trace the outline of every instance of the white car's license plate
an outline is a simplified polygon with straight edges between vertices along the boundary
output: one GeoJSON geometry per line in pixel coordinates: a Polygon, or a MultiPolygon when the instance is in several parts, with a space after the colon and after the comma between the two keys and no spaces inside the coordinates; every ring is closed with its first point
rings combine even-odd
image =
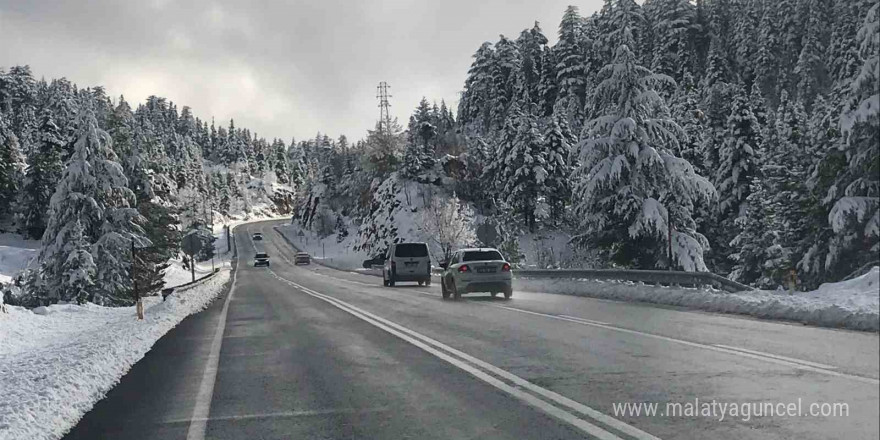
{"type": "Polygon", "coordinates": [[[480,273],[495,273],[497,269],[489,267],[484,267],[482,268],[477,268],[477,272],[480,273]]]}

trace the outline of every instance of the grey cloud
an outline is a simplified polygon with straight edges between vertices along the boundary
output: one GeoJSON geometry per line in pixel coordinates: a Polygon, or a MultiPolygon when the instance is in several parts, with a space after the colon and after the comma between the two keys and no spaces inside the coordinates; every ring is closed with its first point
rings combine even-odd
{"type": "MultiPolygon", "coordinates": [[[[335,0],[321,1],[180,1],[160,0],[123,2],[108,0],[64,2],[0,0],[0,67],[29,63],[36,75],[49,78],[65,76],[83,86],[103,84],[111,95],[124,94],[129,101],[139,102],[150,94],[162,95],[181,105],[190,105],[201,118],[215,117],[223,125],[230,117],[266,137],[310,137],[319,131],[358,139],[374,124],[377,114],[374,85],[383,80],[392,84],[392,113],[404,121],[422,96],[455,105],[474,51],[484,41],[495,41],[500,33],[513,37],[539,19],[546,34],[553,40],[567,1],[455,1],[412,2],[388,0],[365,2],[335,0]]],[[[601,7],[599,0],[579,4],[585,15],[601,7]]]]}

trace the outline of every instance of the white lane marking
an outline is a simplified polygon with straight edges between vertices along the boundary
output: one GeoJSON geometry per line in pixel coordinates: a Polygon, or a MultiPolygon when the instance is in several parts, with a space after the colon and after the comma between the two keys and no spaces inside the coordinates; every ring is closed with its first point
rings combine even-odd
{"type": "MultiPolygon", "coordinates": [[[[256,419],[279,418],[288,418],[343,414],[359,414],[378,413],[390,411],[390,407],[377,407],[375,408],[365,408],[361,409],[353,408],[327,409],[305,410],[284,411],[280,412],[264,413],[248,414],[224,416],[217,416],[202,420],[204,421],[218,421],[241,420],[256,419]]],[[[163,424],[173,424],[186,422],[190,422],[190,419],[171,419],[160,422],[163,424]]]]}
{"type": "Polygon", "coordinates": [[[673,338],[620,327],[596,321],[591,321],[580,318],[569,317],[565,315],[553,315],[496,305],[488,305],[522,313],[531,314],[614,331],[641,336],[713,351],[767,362],[826,375],[838,377],[876,385],[880,384],[880,379],[833,371],[837,367],[776,355],[720,345],[711,345],[673,338]]]}
{"type": "Polygon", "coordinates": [[[739,347],[730,346],[719,344],[714,344],[714,346],[727,349],[773,358],[806,365],[824,369],[837,369],[837,367],[833,366],[810,361],[773,354],[739,347]]]}
{"type": "Polygon", "coordinates": [[[305,293],[322,300],[400,338],[449,363],[467,372],[477,378],[521,400],[526,403],[566,422],[597,438],[608,440],[620,440],[618,436],[571,413],[523,391],[527,390],[544,397],[559,405],[564,406],[605,425],[639,440],[659,440],[659,438],[557,393],[538,386],[507,371],[448,346],[419,333],[366,311],[336,298],[312,290],[279,276],[270,270],[276,278],[297,288],[305,293]],[[506,379],[515,386],[510,385],[489,374],[506,379]]]}
{"type": "Polygon", "coordinates": [[[432,293],[433,292],[428,292],[417,290],[413,290],[414,292],[428,296],[438,297],[442,296],[440,294],[432,293]]]}
{"type": "MultiPolygon", "coordinates": [[[[553,315],[505,306],[490,304],[483,304],[492,307],[496,307],[518,312],[586,325],[665,341],[733,355],[814,372],[876,385],[880,384],[880,379],[833,371],[836,367],[765,353],[719,345],[712,345],[700,343],[619,327],[599,321],[595,321],[566,315],[553,315]]],[[[335,278],[328,275],[318,274],[326,277],[347,282],[352,282],[344,278],[335,278]]]]}
{"type": "Polygon", "coordinates": [[[588,323],[601,324],[607,324],[605,325],[609,324],[601,321],[597,321],[584,318],[567,315],[560,314],[559,316],[566,319],[584,322],[588,323]]]}
{"type": "Polygon", "coordinates": [[[534,315],[544,317],[571,322],[583,323],[598,324],[603,324],[607,325],[607,323],[598,321],[588,320],[583,318],[573,317],[566,315],[556,315],[537,312],[512,307],[493,304],[484,304],[493,307],[500,308],[521,313],[534,315]]]}
{"type": "MultiPolygon", "coordinates": [[[[236,266],[228,295],[224,303],[211,346],[209,357],[202,376],[200,385],[187,434],[187,440],[203,440],[205,436],[207,420],[209,415],[218,368],[220,354],[230,301],[234,295],[238,271],[236,266]]],[[[234,233],[232,239],[235,240],[234,233]]]]}

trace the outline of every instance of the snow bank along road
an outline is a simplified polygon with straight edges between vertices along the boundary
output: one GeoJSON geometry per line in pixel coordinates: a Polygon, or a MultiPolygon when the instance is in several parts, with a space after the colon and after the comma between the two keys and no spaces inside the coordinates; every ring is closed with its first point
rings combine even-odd
{"type": "Polygon", "coordinates": [[[202,313],[190,317],[165,336],[79,424],[66,438],[186,439],[317,438],[534,438],[669,439],[826,438],[877,439],[880,347],[877,334],[837,330],[569,296],[516,292],[510,301],[472,295],[461,301],[442,301],[438,286],[385,288],[373,277],[316,266],[292,266],[293,251],[272,229],[273,221],[240,226],[235,233],[241,262],[230,292],[202,313]],[[714,401],[730,405],[767,404],[801,405],[804,413],[718,419],[721,414],[673,416],[662,412],[667,403],[694,404],[714,401]],[[266,239],[255,244],[272,255],[272,267],[252,268],[254,246],[249,233],[260,230],[266,239]],[[654,417],[615,412],[615,404],[659,403],[662,407],[654,417]],[[813,416],[807,412],[811,404],[847,404],[847,416],[813,416]]]}

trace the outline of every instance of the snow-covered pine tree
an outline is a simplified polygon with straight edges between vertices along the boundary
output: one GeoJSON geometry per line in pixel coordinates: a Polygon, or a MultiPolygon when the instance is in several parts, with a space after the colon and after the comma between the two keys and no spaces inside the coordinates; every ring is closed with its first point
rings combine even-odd
{"type": "Polygon", "coordinates": [[[808,223],[811,200],[806,182],[812,161],[808,154],[806,142],[806,123],[802,105],[795,100],[789,99],[788,92],[783,90],[780,95],[780,105],[776,114],[774,128],[770,131],[771,137],[766,140],[767,149],[761,165],[759,178],[754,179],[753,193],[747,199],[749,205],[746,218],[740,221],[740,233],[732,242],[732,246],[740,247],[733,257],[737,263],[732,275],[741,282],[754,283],[763,288],[774,288],[782,284],[791,270],[795,268],[807,245],[809,227],[808,223]]]}
{"type": "Polygon", "coordinates": [[[826,268],[825,264],[830,248],[830,242],[834,234],[828,222],[828,215],[834,201],[826,198],[836,179],[846,164],[846,157],[842,148],[843,142],[839,124],[840,108],[819,94],[815,99],[808,127],[808,144],[819,153],[820,159],[811,170],[807,186],[814,201],[808,213],[809,217],[808,224],[810,229],[807,234],[812,238],[805,244],[807,248],[798,264],[799,278],[807,288],[815,288],[824,280],[837,278],[846,274],[834,274],[838,268],[833,266],[826,268]]]}
{"type": "Polygon", "coordinates": [[[291,166],[287,149],[287,147],[281,139],[275,139],[272,144],[272,148],[274,159],[274,171],[278,183],[285,185],[291,184],[291,166]]]}
{"type": "Polygon", "coordinates": [[[880,177],[880,84],[880,10],[880,6],[875,2],[868,11],[857,35],[860,43],[859,54],[863,64],[860,70],[852,79],[845,108],[840,118],[841,127],[845,140],[846,166],[838,176],[829,194],[829,198],[835,200],[829,216],[829,222],[835,233],[826,266],[842,265],[851,269],[877,258],[880,247],[880,177]]]}
{"type": "Polygon", "coordinates": [[[148,161],[143,155],[140,148],[143,143],[137,139],[132,145],[128,156],[123,159],[124,167],[127,171],[129,187],[135,195],[137,210],[142,219],[140,223],[151,246],[137,250],[132,263],[140,296],[157,291],[163,287],[165,270],[169,267],[168,261],[176,256],[180,248],[180,238],[178,210],[173,203],[162,198],[168,195],[162,182],[168,178],[152,171],[148,161]],[[161,191],[153,191],[156,186],[161,191]],[[160,185],[153,185],[156,181],[160,185]]]}
{"type": "Polygon", "coordinates": [[[556,63],[555,69],[558,88],[556,107],[566,109],[570,125],[579,126],[584,117],[583,110],[587,86],[585,80],[586,74],[584,54],[584,47],[581,42],[583,20],[576,6],[568,6],[564,14],[559,27],[559,39],[553,50],[556,63]]]}
{"type": "Polygon", "coordinates": [[[573,169],[569,161],[573,157],[572,150],[573,139],[567,127],[565,119],[558,116],[553,116],[546,125],[543,136],[545,146],[546,162],[544,166],[547,174],[544,180],[545,196],[550,209],[547,217],[553,224],[557,224],[563,218],[565,207],[570,202],[571,192],[571,174],[573,169]]]}
{"type": "Polygon", "coordinates": [[[61,265],[61,279],[57,289],[63,293],[67,301],[76,301],[79,305],[92,300],[98,270],[91,253],[89,244],[84,234],[83,228],[78,220],[74,220],[72,227],[62,230],[61,240],[63,240],[70,251],[61,265]]]}
{"type": "Polygon", "coordinates": [[[397,176],[393,174],[374,189],[370,204],[369,213],[360,226],[358,232],[358,243],[355,248],[373,255],[386,250],[389,245],[397,240],[397,227],[394,220],[394,214],[401,202],[396,198],[398,193],[397,176]]]}
{"type": "Polygon", "coordinates": [[[826,93],[830,85],[830,79],[825,57],[830,36],[830,31],[828,24],[831,20],[832,0],[810,0],[808,25],[803,40],[803,47],[799,55],[794,71],[797,81],[796,88],[797,96],[804,104],[806,110],[810,112],[814,100],[817,95],[826,93]]]}
{"type": "Polygon", "coordinates": [[[763,97],[769,102],[771,106],[777,103],[778,89],[781,75],[779,70],[782,68],[779,54],[781,47],[777,18],[777,10],[772,3],[765,2],[761,19],[758,30],[758,48],[756,57],[755,82],[761,91],[763,97]]]}
{"type": "Polygon", "coordinates": [[[29,159],[22,194],[22,208],[21,229],[28,236],[34,239],[38,239],[42,237],[46,227],[46,216],[49,206],[49,202],[62,173],[63,165],[61,159],[64,146],[61,129],[56,124],[52,112],[47,106],[41,110],[40,124],[37,133],[37,145],[29,159]]]}
{"type": "Polygon", "coordinates": [[[754,84],[756,59],[758,44],[758,40],[755,36],[760,22],[763,5],[763,0],[744,0],[739,3],[739,13],[735,15],[733,27],[732,45],[733,57],[742,82],[747,88],[754,84]]]}
{"type": "Polygon", "coordinates": [[[544,53],[548,41],[546,37],[543,33],[538,22],[535,22],[534,26],[530,29],[523,30],[517,39],[516,44],[522,56],[522,69],[525,80],[525,87],[528,92],[530,98],[534,104],[538,104],[540,96],[539,89],[542,67],[541,63],[545,60],[544,53]]]}
{"type": "Polygon", "coordinates": [[[695,204],[715,197],[715,190],[707,180],[695,174],[691,165],[673,154],[684,134],[676,123],[663,117],[665,105],[656,91],[658,85],[673,81],[669,77],[655,74],[637,64],[635,54],[629,49],[633,42],[631,27],[637,23],[636,16],[624,14],[622,9],[616,21],[619,25],[617,36],[618,47],[614,61],[600,71],[600,81],[595,94],[596,106],[600,116],[586,123],[579,148],[580,165],[575,173],[574,205],[576,217],[580,219],[581,232],[575,240],[602,249],[612,263],[649,269],[668,265],[665,258],[670,229],[675,266],[688,270],[707,270],[702,258],[706,247],[706,239],[696,231],[692,214],[695,204]]]}
{"type": "Polygon", "coordinates": [[[93,197],[99,206],[100,224],[95,233],[91,251],[97,270],[95,281],[93,301],[100,304],[117,305],[132,304],[130,269],[132,262],[131,248],[149,246],[150,242],[145,236],[141,224],[146,220],[137,212],[135,195],[128,187],[128,180],[124,174],[118,158],[112,148],[112,138],[97,126],[97,121],[91,112],[86,111],[82,123],[83,131],[79,142],[84,142],[91,151],[90,165],[94,171],[96,192],[93,197]]]}
{"type": "Polygon", "coordinates": [[[719,202],[716,206],[712,221],[712,233],[709,237],[712,248],[713,261],[716,272],[729,273],[729,257],[733,252],[728,248],[736,233],[735,220],[746,215],[746,200],[750,193],[750,187],[752,180],[757,174],[760,163],[760,154],[763,149],[762,129],[751,111],[748,96],[742,86],[737,86],[727,123],[725,138],[719,150],[719,165],[715,171],[713,183],[719,193],[719,202]]]}
{"type": "Polygon", "coordinates": [[[0,214],[0,221],[7,220],[2,217],[9,216],[8,220],[12,220],[12,215],[15,211],[15,203],[18,197],[18,191],[21,189],[24,177],[24,163],[17,136],[13,132],[4,115],[0,112],[0,206],[5,207],[4,212],[5,215],[0,214]]]}
{"type": "Polygon", "coordinates": [[[495,93],[495,83],[493,77],[495,52],[491,42],[484,42],[473,56],[474,60],[468,71],[458,109],[459,124],[463,126],[467,134],[483,135],[488,133],[490,124],[490,101],[495,93]]]}
{"type": "Polygon", "coordinates": [[[673,97],[670,110],[673,120],[679,123],[687,137],[679,141],[679,149],[674,154],[688,161],[693,167],[696,173],[700,175],[707,175],[703,165],[702,142],[706,123],[705,114],[700,107],[700,90],[690,72],[685,72],[682,80],[673,97]]]}
{"type": "Polygon", "coordinates": [[[336,239],[337,243],[343,242],[348,236],[348,228],[345,221],[341,215],[338,215],[336,220],[335,229],[336,234],[337,238],[336,239]]]}
{"type": "MultiPolygon", "coordinates": [[[[74,244],[68,239],[75,228],[82,229],[87,245],[91,244],[90,237],[99,229],[103,213],[96,197],[98,190],[97,179],[92,163],[94,152],[88,135],[84,134],[76,143],[71,157],[67,163],[61,179],[50,201],[47,226],[42,238],[43,244],[39,257],[41,277],[44,281],[45,289],[41,294],[47,295],[39,300],[45,303],[54,303],[60,300],[74,300],[73,292],[65,290],[64,281],[65,263],[72,253],[82,250],[80,244],[74,244]]],[[[93,299],[93,291],[89,291],[88,300],[93,299]]]]}
{"type": "Polygon", "coordinates": [[[558,89],[556,79],[557,75],[556,66],[557,62],[553,50],[544,50],[542,53],[541,69],[538,87],[538,107],[541,115],[546,117],[552,115],[554,106],[557,99],[558,89]]]}
{"type": "Polygon", "coordinates": [[[652,33],[655,39],[653,46],[651,69],[654,72],[668,75],[680,83],[683,79],[686,72],[694,71],[691,38],[695,25],[695,7],[689,0],[654,0],[655,6],[649,9],[655,17],[651,19],[653,26],[652,33]]]}
{"type": "Polygon", "coordinates": [[[776,0],[769,3],[769,8],[777,8],[776,17],[777,21],[773,23],[780,35],[779,44],[779,80],[778,91],[787,90],[790,98],[797,96],[797,78],[794,73],[798,58],[803,48],[802,39],[808,23],[802,22],[805,17],[804,13],[799,13],[799,4],[807,6],[808,2],[801,0],[776,0]]]}
{"type": "Polygon", "coordinates": [[[512,144],[507,149],[497,178],[501,185],[496,188],[500,197],[523,219],[523,224],[531,231],[535,231],[538,221],[548,218],[550,213],[549,202],[547,198],[549,191],[546,187],[548,152],[545,148],[544,138],[538,128],[537,120],[531,113],[520,111],[512,116],[518,119],[517,131],[512,144]]]}
{"type": "Polygon", "coordinates": [[[501,34],[495,46],[493,69],[494,93],[489,102],[490,130],[502,129],[512,102],[517,101],[523,96],[517,92],[524,90],[524,81],[522,69],[522,57],[516,44],[501,34]]]}

